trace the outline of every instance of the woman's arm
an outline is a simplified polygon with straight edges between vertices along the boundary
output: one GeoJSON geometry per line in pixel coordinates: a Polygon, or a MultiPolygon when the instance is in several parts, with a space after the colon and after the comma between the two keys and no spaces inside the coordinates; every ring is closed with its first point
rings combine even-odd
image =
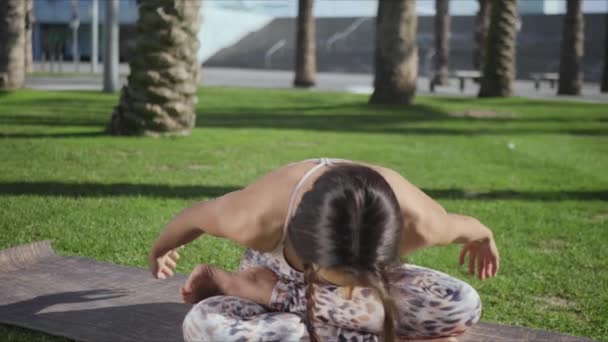
{"type": "Polygon", "coordinates": [[[477,241],[487,241],[493,239],[492,231],[475,218],[468,216],[449,213],[435,217],[429,218],[425,225],[427,230],[433,235],[429,237],[434,245],[442,246],[454,243],[459,243],[464,244],[477,241]]]}
{"type": "Polygon", "coordinates": [[[234,226],[238,225],[236,216],[229,216],[233,219],[222,218],[221,209],[222,204],[225,200],[224,196],[217,199],[199,202],[185,209],[170,220],[153,244],[149,254],[149,264],[152,274],[157,278],[163,278],[172,275],[178,256],[173,250],[190,242],[197,238],[205,232],[217,236],[225,236],[229,226],[234,226]]]}
{"type": "Polygon", "coordinates": [[[492,231],[476,219],[472,217],[462,215],[445,213],[445,215],[438,215],[427,220],[426,224],[421,225],[422,229],[427,230],[427,240],[433,245],[448,245],[454,243],[459,243],[463,244],[458,263],[462,266],[468,253],[468,263],[469,273],[474,276],[476,272],[481,280],[495,276],[499,268],[500,259],[492,231]]]}
{"type": "Polygon", "coordinates": [[[404,178],[397,172],[391,169],[369,165],[383,175],[393,190],[400,206],[403,217],[404,225],[402,230],[401,247],[401,254],[406,255],[420,248],[447,245],[453,243],[467,243],[482,240],[492,239],[492,232],[475,218],[449,213],[437,202],[404,178]]]}
{"type": "Polygon", "coordinates": [[[210,228],[217,225],[213,223],[215,215],[212,207],[216,204],[212,201],[208,201],[200,202],[184,210],[170,220],[153,245],[151,253],[155,255],[163,255],[168,251],[188,243],[195,239],[205,232],[203,227],[210,228]],[[195,218],[199,216],[202,216],[198,222],[195,218]]]}
{"type": "Polygon", "coordinates": [[[150,267],[155,277],[159,277],[159,272],[163,267],[167,270],[166,275],[170,277],[175,266],[175,258],[169,260],[173,250],[190,242],[204,233],[231,240],[245,247],[260,251],[271,251],[280,240],[282,232],[282,225],[287,209],[287,204],[294,181],[294,175],[291,171],[292,167],[303,167],[307,165],[291,164],[265,175],[241,190],[231,192],[215,199],[199,202],[184,210],[174,217],[166,226],[154,243],[150,251],[149,258],[150,267]]]}
{"type": "Polygon", "coordinates": [[[245,246],[255,231],[257,218],[261,215],[255,202],[250,199],[252,193],[244,189],[232,192],[215,199],[199,202],[184,210],[171,219],[154,243],[153,250],[161,254],[170,250],[188,243],[205,233],[218,237],[227,238],[245,246]]]}
{"type": "MultiPolygon", "coordinates": [[[[199,202],[184,210],[170,220],[153,244],[150,255],[155,257],[159,257],[174,249],[190,242],[205,233],[218,237],[229,239],[243,246],[256,249],[260,246],[260,240],[268,229],[261,228],[272,226],[265,214],[264,195],[248,187],[244,189],[232,192],[215,199],[199,202]]],[[[264,241],[268,244],[268,238],[264,241]]]]}
{"type": "Polygon", "coordinates": [[[404,225],[402,231],[400,247],[400,255],[404,256],[418,249],[435,246],[442,246],[454,243],[460,243],[464,244],[461,252],[459,261],[461,265],[465,262],[465,256],[469,255],[469,272],[473,275],[477,271],[479,277],[483,279],[495,276],[499,267],[499,256],[492,231],[476,219],[468,216],[447,213],[443,207],[419,189],[410,183],[394,170],[376,166],[372,166],[381,173],[391,186],[398,200],[403,217],[404,225]]]}

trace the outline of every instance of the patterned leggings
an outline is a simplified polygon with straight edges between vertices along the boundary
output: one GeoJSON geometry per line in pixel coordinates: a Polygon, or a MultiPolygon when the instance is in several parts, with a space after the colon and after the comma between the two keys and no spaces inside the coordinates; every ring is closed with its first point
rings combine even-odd
{"type": "MultiPolygon", "coordinates": [[[[279,280],[273,290],[270,306],[264,306],[238,297],[218,296],[208,298],[196,304],[187,315],[183,323],[183,333],[185,341],[308,341],[309,337],[304,320],[306,307],[305,286],[302,273],[295,271],[271,254],[247,250],[241,263],[240,270],[252,267],[267,267],[278,275],[279,280]]],[[[399,269],[392,285],[398,310],[396,333],[399,338],[433,338],[459,335],[478,321],[481,313],[481,303],[477,292],[469,285],[444,273],[404,263],[399,269]]],[[[328,285],[315,285],[315,331],[323,341],[379,341],[378,335],[383,329],[384,310],[381,303],[369,288],[356,287],[348,300],[346,288],[328,285]]]]}

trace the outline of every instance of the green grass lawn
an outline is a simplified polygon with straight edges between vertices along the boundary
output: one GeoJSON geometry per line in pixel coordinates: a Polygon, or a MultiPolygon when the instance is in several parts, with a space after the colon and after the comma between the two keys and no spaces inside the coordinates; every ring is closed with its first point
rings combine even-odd
{"type": "MultiPolygon", "coordinates": [[[[409,257],[411,262],[441,270],[471,283],[480,293],[484,307],[482,320],[551,330],[608,341],[608,104],[553,102],[516,98],[483,100],[459,98],[418,97],[413,107],[369,107],[365,95],[284,90],[201,88],[196,130],[189,137],[168,139],[111,137],[102,134],[118,96],[89,92],[36,92],[0,93],[0,248],[46,239],[53,240],[55,249],[62,255],[80,255],[118,264],[145,267],[148,248],[170,217],[195,201],[214,197],[243,186],[272,169],[293,161],[323,156],[362,160],[393,168],[437,200],[449,211],[473,215],[493,229],[501,255],[500,276],[484,282],[472,278],[457,266],[459,246],[427,249],[409,257]]],[[[232,243],[205,236],[185,249],[178,271],[186,274],[195,264],[204,262],[235,269],[242,250],[232,243]]],[[[0,325],[0,335],[12,340],[56,340],[49,336],[0,325]]]]}

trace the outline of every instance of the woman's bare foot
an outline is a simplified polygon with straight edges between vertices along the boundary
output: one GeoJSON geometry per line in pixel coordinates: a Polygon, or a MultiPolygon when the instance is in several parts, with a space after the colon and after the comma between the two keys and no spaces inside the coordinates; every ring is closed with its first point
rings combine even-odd
{"type": "Polygon", "coordinates": [[[237,272],[230,272],[205,264],[201,264],[194,268],[181,290],[181,294],[184,302],[194,304],[202,300],[212,296],[221,295],[235,296],[241,298],[250,300],[259,304],[268,305],[271,297],[273,288],[278,280],[277,276],[270,269],[259,267],[251,268],[237,272]]]}
{"type": "Polygon", "coordinates": [[[222,293],[220,285],[216,281],[216,274],[219,270],[214,267],[209,265],[202,264],[195,267],[181,289],[181,294],[182,298],[185,303],[195,304],[202,300],[212,296],[221,295],[222,293]]]}

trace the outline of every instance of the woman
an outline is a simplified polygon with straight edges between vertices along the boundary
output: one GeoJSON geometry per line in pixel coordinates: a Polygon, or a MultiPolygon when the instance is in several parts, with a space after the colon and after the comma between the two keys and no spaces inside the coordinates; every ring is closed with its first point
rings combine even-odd
{"type": "Polygon", "coordinates": [[[467,284],[440,272],[411,265],[400,265],[400,258],[420,248],[462,243],[460,264],[469,253],[469,270],[472,275],[476,268],[480,279],[496,276],[499,265],[499,256],[491,231],[474,218],[448,213],[437,203],[394,171],[380,166],[344,160],[322,158],[289,164],[264,176],[245,188],[212,200],[197,203],[172,219],[156,241],[150,253],[150,268],[156,278],[171,276],[178,256],[174,249],[191,241],[204,233],[233,240],[247,248],[239,273],[231,273],[205,265],[195,268],[182,289],[183,301],[197,303],[186,317],[183,327],[185,340],[377,340],[378,336],[389,341],[399,338],[437,338],[459,335],[479,319],[481,308],[478,294],[467,284]]]}

